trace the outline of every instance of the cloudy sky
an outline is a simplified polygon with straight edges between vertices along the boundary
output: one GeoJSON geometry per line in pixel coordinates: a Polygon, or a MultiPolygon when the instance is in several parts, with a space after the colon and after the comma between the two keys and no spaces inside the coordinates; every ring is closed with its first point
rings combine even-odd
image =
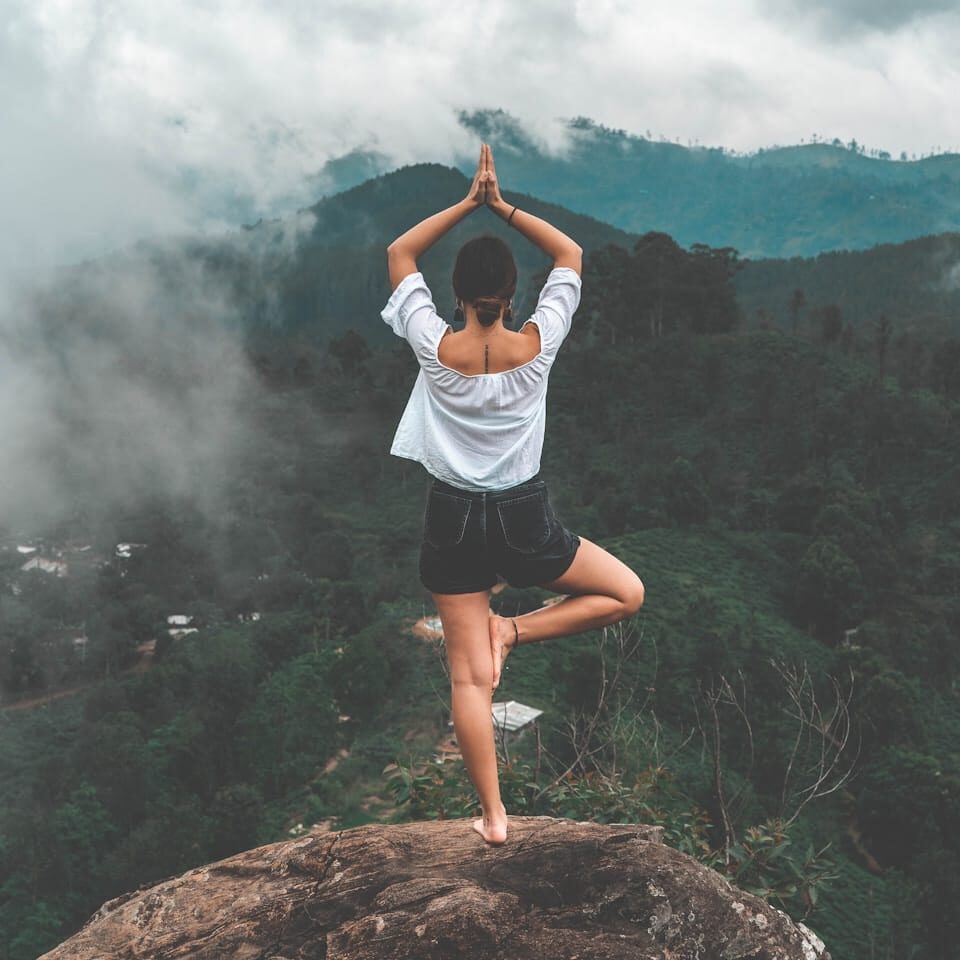
{"type": "Polygon", "coordinates": [[[444,0],[235,0],[0,0],[0,110],[4,130],[0,158],[5,226],[0,241],[0,271],[22,271],[96,252],[157,233],[225,230],[230,224],[224,211],[239,206],[272,216],[316,199],[315,175],[325,161],[359,145],[376,148],[402,162],[425,159],[446,161],[473,148],[456,123],[456,110],[499,106],[514,114],[552,148],[562,149],[560,119],[581,115],[627,131],[744,150],[819,136],[860,142],[898,155],[960,149],[960,116],[952,101],[960,87],[960,15],[953,0],[727,0],[677,0],[667,5],[628,0],[487,0],[464,11],[444,0]]]}

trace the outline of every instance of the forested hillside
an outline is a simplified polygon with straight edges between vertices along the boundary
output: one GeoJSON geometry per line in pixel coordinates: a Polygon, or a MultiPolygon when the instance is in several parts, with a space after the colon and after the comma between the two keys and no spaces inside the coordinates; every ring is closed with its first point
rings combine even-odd
{"type": "MultiPolygon", "coordinates": [[[[322,200],[299,214],[295,221],[258,224],[230,239],[172,250],[174,262],[184,255],[207,266],[213,278],[231,290],[249,328],[272,338],[278,325],[289,335],[302,334],[315,342],[322,337],[359,329],[371,342],[385,342],[393,335],[379,319],[379,311],[389,294],[384,252],[390,241],[436,208],[458,202],[465,195],[470,182],[457,171],[434,164],[422,164],[376,178],[340,195],[322,200]]],[[[496,217],[483,209],[451,231],[423,258],[422,269],[431,283],[438,309],[451,316],[454,305],[450,278],[457,249],[469,237],[482,232],[509,238],[517,235],[496,217]]],[[[577,238],[586,251],[612,243],[630,243],[630,236],[606,224],[517,192],[508,194],[512,203],[546,217],[577,238]]],[[[519,272],[528,279],[547,264],[541,252],[527,243],[516,247],[519,272]]],[[[533,306],[522,299],[526,288],[518,299],[518,313],[533,306]]]]}
{"type": "Polygon", "coordinates": [[[864,332],[866,327],[895,329],[917,335],[920,341],[960,333],[960,233],[924,237],[901,244],[886,244],[861,252],[824,253],[807,259],[749,261],[737,279],[737,294],[746,317],[754,323],[775,323],[794,332],[802,325],[808,325],[813,333],[824,325],[850,325],[864,332]]]}
{"type": "MultiPolygon", "coordinates": [[[[570,218],[588,237],[582,308],[552,374],[544,469],[566,524],[625,558],[645,580],[648,602],[628,629],[549,642],[514,654],[498,694],[543,709],[539,735],[509,744],[503,782],[508,810],[601,820],[662,822],[669,840],[809,923],[838,960],[940,960],[960,936],[954,902],[960,891],[960,650],[960,452],[956,376],[916,323],[911,340],[878,343],[867,326],[746,325],[734,284],[741,263],[733,250],[680,246],[663,233],[621,238],[570,218]]],[[[231,441],[218,455],[214,485],[183,483],[113,500],[107,442],[83,414],[80,390],[63,394],[72,434],[45,433],[55,468],[71,479],[72,500],[42,527],[3,517],[0,573],[0,959],[29,960],[64,937],[107,897],[311,824],[347,826],[379,818],[459,815],[473,802],[461,765],[431,760],[448,733],[449,703],[441,646],[409,630],[432,607],[415,574],[426,479],[420,467],[386,453],[417,369],[409,349],[344,295],[344,326],[326,325],[316,264],[364,298],[386,297],[381,241],[430,206],[430,177],[455,198],[464,181],[441,168],[414,168],[318,206],[305,234],[272,260],[210,244],[189,247],[227,303],[251,373],[231,395],[231,441]],[[421,183],[424,194],[384,220],[364,221],[370,248],[351,240],[333,267],[323,252],[354,234],[358,213],[405,181],[421,183]],[[77,685],[82,691],[44,706],[14,710],[20,700],[77,685]],[[33,555],[66,567],[23,569],[33,555]],[[263,278],[274,300],[258,300],[263,278]]],[[[182,349],[171,368],[160,338],[141,343],[121,304],[107,310],[93,275],[123,266],[119,261],[78,268],[68,286],[47,296],[33,336],[58,337],[58,379],[75,385],[87,337],[122,344],[131,377],[150,380],[185,404],[215,363],[182,349]]],[[[211,308],[176,282],[182,261],[149,250],[127,260],[169,271],[157,282],[179,292],[159,313],[201,325],[211,308]]],[[[526,611],[548,599],[541,591],[506,588],[492,599],[498,609],[526,611]]],[[[253,243],[282,244],[282,224],[247,231],[253,243]]],[[[455,238],[429,268],[441,284],[455,238]]],[[[527,283],[540,266],[526,260],[527,283]]]]}

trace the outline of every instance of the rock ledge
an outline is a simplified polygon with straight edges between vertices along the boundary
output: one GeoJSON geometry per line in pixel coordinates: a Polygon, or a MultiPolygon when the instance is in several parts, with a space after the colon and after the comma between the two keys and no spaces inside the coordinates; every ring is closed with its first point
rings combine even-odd
{"type": "Polygon", "coordinates": [[[691,858],[662,844],[660,828],[640,825],[604,825],[542,817],[511,817],[509,841],[501,847],[488,847],[472,829],[470,820],[432,821],[398,825],[369,825],[346,831],[309,836],[256,848],[105,903],[77,934],[41,960],[174,960],[308,960],[473,960],[615,960],[830,960],[821,942],[810,931],[691,858]]]}

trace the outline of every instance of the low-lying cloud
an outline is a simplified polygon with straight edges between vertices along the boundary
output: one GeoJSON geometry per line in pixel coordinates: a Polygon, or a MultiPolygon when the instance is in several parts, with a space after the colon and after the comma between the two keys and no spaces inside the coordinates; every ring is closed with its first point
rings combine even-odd
{"type": "Polygon", "coordinates": [[[91,521],[154,497],[187,497],[213,516],[235,456],[251,439],[241,408],[256,386],[236,330],[236,308],[226,291],[209,277],[198,264],[172,252],[161,259],[125,257],[51,275],[37,289],[6,290],[0,310],[0,461],[4,464],[0,493],[0,524],[14,532],[32,533],[57,523],[78,510],[91,521]]]}
{"type": "Polygon", "coordinates": [[[789,17],[805,19],[812,18],[820,24],[828,38],[831,31],[839,31],[845,37],[849,34],[864,30],[892,31],[933,15],[957,10],[954,0],[914,0],[907,2],[900,0],[770,0],[770,8],[789,17]]]}

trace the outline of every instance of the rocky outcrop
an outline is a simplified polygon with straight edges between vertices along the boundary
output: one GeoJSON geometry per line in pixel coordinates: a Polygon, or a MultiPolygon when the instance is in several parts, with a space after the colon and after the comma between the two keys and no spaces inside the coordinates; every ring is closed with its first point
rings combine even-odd
{"type": "Polygon", "coordinates": [[[661,843],[659,828],[635,825],[602,825],[539,817],[511,817],[509,841],[499,848],[486,845],[466,820],[368,826],[265,845],[107,902],[76,935],[48,954],[44,960],[100,960],[124,958],[229,960],[407,960],[498,960],[608,960],[830,960],[816,936],[758,898],[737,890],[716,872],[661,843]]]}

